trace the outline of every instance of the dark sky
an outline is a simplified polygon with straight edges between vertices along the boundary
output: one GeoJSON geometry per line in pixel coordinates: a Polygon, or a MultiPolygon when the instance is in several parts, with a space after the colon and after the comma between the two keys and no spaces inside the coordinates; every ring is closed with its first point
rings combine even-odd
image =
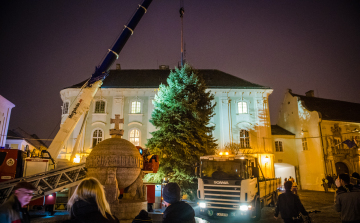
{"type": "MultiPolygon", "coordinates": [[[[184,22],[184,36],[186,44],[186,60],[196,69],[217,69],[258,84],[272,87],[274,91],[270,97],[271,123],[276,123],[280,106],[287,88],[291,88],[295,93],[302,94],[309,90],[315,90],[315,95],[320,97],[360,103],[360,1],[345,1],[263,0],[184,0],[185,11],[184,22]]],[[[93,72],[135,11],[139,0],[30,0],[24,1],[4,0],[0,8],[1,25],[0,30],[0,94],[15,104],[10,121],[10,129],[20,127],[29,132],[38,134],[42,138],[48,138],[54,128],[58,131],[62,104],[59,93],[62,89],[87,79],[93,72]]],[[[121,53],[117,63],[121,63],[122,69],[155,69],[162,63],[174,68],[180,59],[180,35],[179,0],[154,0],[121,53]]]]}

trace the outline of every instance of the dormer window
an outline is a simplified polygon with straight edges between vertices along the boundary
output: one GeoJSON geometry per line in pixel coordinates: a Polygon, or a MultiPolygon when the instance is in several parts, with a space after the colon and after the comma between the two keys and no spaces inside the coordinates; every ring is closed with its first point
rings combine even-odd
{"type": "Polygon", "coordinates": [[[134,114],[140,114],[141,112],[141,102],[139,101],[132,101],[131,104],[131,113],[134,114]]]}
{"type": "Polygon", "coordinates": [[[238,113],[240,114],[244,114],[248,113],[247,104],[247,102],[240,101],[242,102],[238,102],[238,113]]]}

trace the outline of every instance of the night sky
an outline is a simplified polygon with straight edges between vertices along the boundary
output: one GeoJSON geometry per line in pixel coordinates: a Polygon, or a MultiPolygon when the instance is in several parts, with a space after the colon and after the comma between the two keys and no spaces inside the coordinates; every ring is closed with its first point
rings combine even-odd
{"type": "MultiPolygon", "coordinates": [[[[184,0],[185,13],[184,18],[184,35],[186,47],[186,58],[189,64],[198,69],[217,69],[258,84],[272,87],[274,91],[270,97],[270,112],[272,125],[276,123],[280,106],[287,88],[291,88],[295,94],[303,94],[309,90],[315,90],[315,96],[332,99],[360,103],[360,1],[302,1],[211,0],[184,0]]],[[[114,42],[137,8],[138,0],[31,0],[24,1],[4,0],[0,9],[1,24],[0,35],[0,94],[16,105],[12,111],[9,129],[20,127],[30,133],[35,133],[42,138],[53,138],[55,134],[49,136],[54,129],[56,134],[59,127],[61,108],[60,90],[89,78],[114,42]]],[[[159,65],[164,64],[174,68],[180,60],[180,0],[154,0],[122,51],[116,63],[120,63],[123,69],[157,69],[159,65]]]]}

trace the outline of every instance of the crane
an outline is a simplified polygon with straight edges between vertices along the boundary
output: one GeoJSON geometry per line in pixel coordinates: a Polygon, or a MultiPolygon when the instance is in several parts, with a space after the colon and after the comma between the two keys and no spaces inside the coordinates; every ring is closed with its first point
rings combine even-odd
{"type": "Polygon", "coordinates": [[[142,4],[138,8],[134,15],[128,24],[124,26],[124,28],[121,34],[111,49],[108,50],[107,55],[103,61],[100,66],[96,67],[95,71],[85,85],[77,98],[77,102],[65,121],[61,126],[60,129],[53,140],[48,149],[48,151],[55,161],[56,162],[58,156],[65,143],[69,138],[70,135],[79,121],[82,115],[88,111],[92,100],[108,74],[110,67],[119,56],[119,54],[127,41],[133,33],[135,28],[142,17],[146,12],[152,0],[144,0],[142,4]]]}

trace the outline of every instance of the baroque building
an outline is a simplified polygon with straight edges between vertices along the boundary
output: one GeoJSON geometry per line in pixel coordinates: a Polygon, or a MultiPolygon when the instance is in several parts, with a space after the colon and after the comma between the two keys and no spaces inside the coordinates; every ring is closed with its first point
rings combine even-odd
{"type": "Polygon", "coordinates": [[[360,109],[360,104],[314,97],[314,91],[308,91],[305,96],[301,95],[295,94],[289,89],[286,93],[280,111],[277,126],[287,130],[290,134],[286,137],[282,134],[274,133],[276,127],[273,127],[273,140],[274,146],[281,144],[282,149],[275,149],[275,165],[282,167],[289,166],[296,170],[296,181],[300,184],[302,189],[315,190],[323,190],[322,185],[322,179],[327,175],[337,175],[341,173],[347,173],[351,174],[355,172],[359,173],[360,169],[359,154],[358,148],[360,123],[360,117],[358,112],[360,109]]]}
{"type": "MultiPolygon", "coordinates": [[[[104,81],[102,86],[98,91],[91,105],[86,120],[82,117],[60,154],[59,158],[69,159],[82,125],[84,125],[84,129],[78,151],[78,156],[87,156],[95,145],[105,139],[110,138],[109,129],[114,129],[114,124],[110,123],[110,119],[114,119],[117,114],[125,122],[119,126],[124,130],[123,138],[128,140],[137,146],[145,147],[147,140],[152,137],[150,133],[157,129],[149,122],[154,107],[152,102],[161,83],[165,84],[170,71],[167,66],[160,66],[160,69],[136,70],[111,70],[109,75],[104,81]]],[[[267,155],[271,162],[273,161],[273,148],[271,140],[271,135],[268,98],[273,90],[267,87],[252,83],[218,70],[200,69],[199,73],[204,78],[209,90],[215,95],[215,115],[209,123],[216,127],[212,134],[217,141],[220,149],[229,142],[241,143],[243,148],[267,155]]],[[[63,123],[75,105],[76,98],[85,82],[85,81],[59,91],[63,102],[61,119],[63,123]]],[[[274,170],[268,164],[268,176],[273,176],[274,170]]]]}
{"type": "Polygon", "coordinates": [[[11,113],[12,108],[16,106],[15,105],[2,96],[0,94],[0,148],[4,147],[6,142],[6,137],[8,130],[9,123],[10,119],[11,113]]]}

